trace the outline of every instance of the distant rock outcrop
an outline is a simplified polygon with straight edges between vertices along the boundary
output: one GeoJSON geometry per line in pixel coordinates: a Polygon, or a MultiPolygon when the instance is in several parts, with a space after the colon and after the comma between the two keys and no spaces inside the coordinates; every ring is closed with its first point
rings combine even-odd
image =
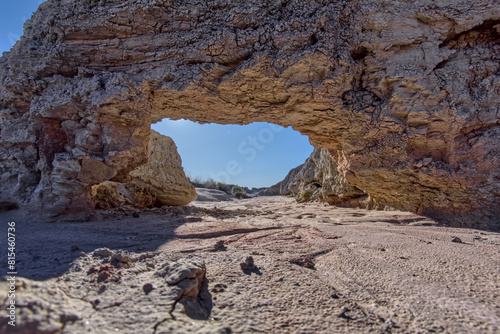
{"type": "Polygon", "coordinates": [[[372,208],[375,204],[368,194],[348,184],[344,176],[338,171],[338,167],[327,150],[323,149],[315,148],[310,157],[301,165],[291,170],[284,180],[260,193],[260,195],[294,195],[298,202],[314,200],[319,200],[339,206],[360,206],[366,208],[372,208]]]}
{"type": "Polygon", "coordinates": [[[130,172],[147,162],[150,125],[164,118],[187,119],[203,123],[240,124],[263,121],[291,127],[308,136],[313,146],[327,149],[348,184],[369,194],[378,209],[387,206],[431,216],[447,224],[500,229],[500,61],[500,6],[494,0],[459,0],[441,1],[427,0],[382,2],[374,0],[277,1],[147,0],[135,1],[47,0],[25,25],[24,36],[0,61],[0,200],[3,209],[17,207],[39,213],[77,217],[91,214],[95,206],[90,193],[93,186],[109,181],[127,184],[130,172]]]}
{"type": "Polygon", "coordinates": [[[122,183],[118,182],[107,181],[92,187],[92,196],[96,203],[96,208],[110,208],[126,206],[131,206],[139,208],[166,205],[186,205],[197,198],[195,189],[188,181],[182,167],[182,163],[175,144],[171,138],[160,134],[152,130],[149,145],[148,162],[129,173],[131,181],[122,183]]]}
{"type": "Polygon", "coordinates": [[[232,200],[230,196],[225,192],[220,190],[214,189],[200,188],[196,188],[196,191],[198,196],[196,200],[202,202],[209,202],[226,201],[230,201],[232,200]]]}

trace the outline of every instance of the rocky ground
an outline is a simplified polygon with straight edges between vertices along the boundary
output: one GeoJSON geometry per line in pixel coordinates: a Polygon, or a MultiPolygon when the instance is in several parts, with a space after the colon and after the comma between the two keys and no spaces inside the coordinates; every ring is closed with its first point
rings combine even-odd
{"type": "MultiPolygon", "coordinates": [[[[6,310],[8,299],[1,293],[0,333],[335,333],[499,333],[500,327],[500,234],[488,231],[444,227],[425,217],[398,211],[371,211],[333,207],[320,204],[297,204],[294,199],[279,197],[261,197],[227,202],[197,202],[185,207],[167,207],[142,211],[106,210],[92,222],[42,224],[17,219],[16,224],[17,279],[16,283],[17,327],[8,326],[6,310]]],[[[7,282],[1,282],[0,290],[8,291],[7,282]]],[[[3,251],[0,261],[7,262],[3,251]]]]}

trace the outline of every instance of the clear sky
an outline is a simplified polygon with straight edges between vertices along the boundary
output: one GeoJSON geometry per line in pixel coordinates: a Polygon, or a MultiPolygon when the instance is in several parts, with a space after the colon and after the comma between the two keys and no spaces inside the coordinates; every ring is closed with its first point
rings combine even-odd
{"type": "Polygon", "coordinates": [[[0,54],[10,49],[23,33],[23,23],[31,17],[32,13],[36,11],[40,3],[44,2],[44,0],[17,0],[13,1],[5,0],[0,0],[0,54]]]}
{"type": "MultiPolygon", "coordinates": [[[[207,179],[212,178],[218,181],[252,187],[259,187],[270,186],[282,180],[291,169],[303,163],[310,154],[314,148],[309,144],[308,138],[289,128],[284,128],[266,123],[255,123],[243,126],[235,125],[199,124],[184,120],[178,121],[164,120],[160,123],[155,124],[151,127],[157,131],[173,138],[183,161],[184,170],[193,178],[207,179]]],[[[0,54],[5,51],[9,51],[22,34],[23,24],[44,0],[18,0],[12,1],[0,0],[0,54]]]]}
{"type": "Polygon", "coordinates": [[[169,136],[175,141],[186,172],[193,178],[207,179],[212,178],[217,181],[251,187],[259,187],[270,186],[282,180],[291,169],[303,163],[309,156],[313,149],[306,137],[294,130],[267,123],[254,123],[243,126],[239,125],[199,124],[184,120],[176,121],[164,120],[161,123],[153,124],[152,129],[169,136]]]}

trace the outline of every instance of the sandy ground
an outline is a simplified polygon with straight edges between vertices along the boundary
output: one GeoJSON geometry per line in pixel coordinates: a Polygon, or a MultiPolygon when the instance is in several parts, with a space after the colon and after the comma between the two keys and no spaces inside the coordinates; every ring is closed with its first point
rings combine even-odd
{"type": "MultiPolygon", "coordinates": [[[[444,227],[425,217],[398,211],[371,211],[333,207],[315,203],[301,204],[285,197],[259,197],[228,202],[196,202],[187,207],[165,208],[137,212],[127,211],[104,211],[100,220],[91,222],[46,224],[16,220],[17,281],[16,285],[17,327],[9,326],[6,312],[8,283],[1,282],[0,333],[337,333],[500,333],[500,234],[488,231],[444,227]],[[197,298],[186,298],[186,289],[167,283],[158,270],[178,261],[192,258],[205,261],[206,275],[197,298]],[[256,267],[243,270],[240,264],[251,255],[256,267]],[[111,251],[109,259],[95,250],[104,247],[111,251]],[[123,263],[118,261],[124,254],[129,257],[123,263]]],[[[0,258],[2,264],[7,262],[5,251],[0,258]]]]}

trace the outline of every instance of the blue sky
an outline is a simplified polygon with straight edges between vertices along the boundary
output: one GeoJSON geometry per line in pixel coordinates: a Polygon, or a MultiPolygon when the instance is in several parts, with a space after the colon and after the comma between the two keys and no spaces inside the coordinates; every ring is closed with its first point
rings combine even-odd
{"type": "Polygon", "coordinates": [[[13,1],[3,0],[0,3],[0,53],[10,50],[14,43],[22,34],[24,21],[30,18],[32,14],[44,0],[17,0],[13,1]]]}
{"type": "Polygon", "coordinates": [[[267,123],[254,123],[243,126],[239,125],[199,124],[189,121],[183,120],[176,121],[164,120],[161,122],[153,125],[152,129],[169,136],[175,141],[186,172],[193,178],[207,179],[212,178],[217,181],[251,187],[261,187],[273,185],[283,179],[291,169],[303,163],[313,150],[307,137],[291,129],[267,123]]]}
{"type": "MultiPolygon", "coordinates": [[[[289,128],[284,128],[266,123],[255,123],[243,126],[235,125],[199,124],[184,120],[176,121],[164,120],[160,123],[154,124],[151,128],[174,139],[183,162],[184,169],[192,178],[209,179],[251,187],[262,187],[272,185],[282,180],[291,169],[303,163],[310,154],[314,148],[309,144],[308,138],[289,128]]],[[[1,0],[0,5],[0,53],[9,50],[22,34],[23,24],[44,0],[21,0],[11,1],[1,0]]]]}

